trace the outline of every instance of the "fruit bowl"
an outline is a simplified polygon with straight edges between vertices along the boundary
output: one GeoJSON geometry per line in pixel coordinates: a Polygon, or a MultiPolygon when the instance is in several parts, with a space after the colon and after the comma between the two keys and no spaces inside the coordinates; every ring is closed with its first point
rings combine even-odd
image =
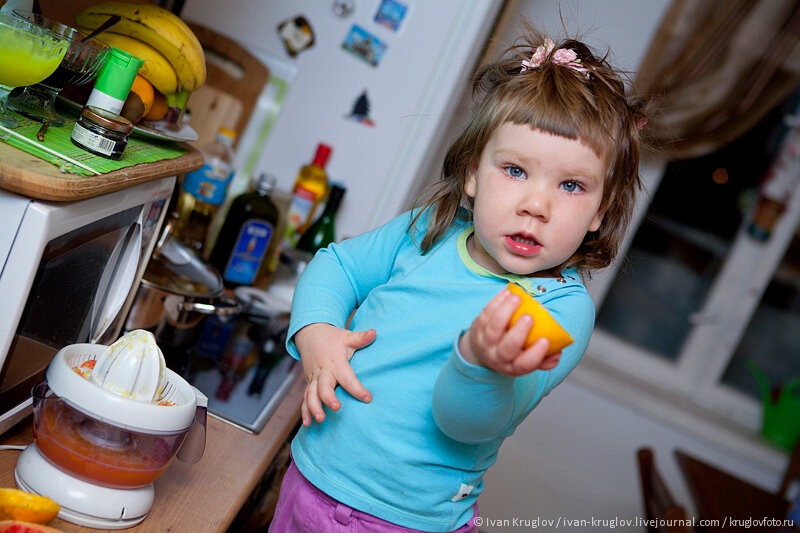
{"type": "Polygon", "coordinates": [[[31,12],[19,10],[12,10],[15,16],[60,35],[67,41],[68,47],[66,53],[54,72],[41,82],[27,87],[21,92],[13,94],[8,98],[8,108],[41,122],[49,121],[52,125],[59,126],[64,124],[64,118],[57,114],[54,109],[55,98],[61,89],[83,85],[93,80],[102,68],[105,62],[109,45],[95,38],[83,41],[85,34],[76,29],[31,12]]]}

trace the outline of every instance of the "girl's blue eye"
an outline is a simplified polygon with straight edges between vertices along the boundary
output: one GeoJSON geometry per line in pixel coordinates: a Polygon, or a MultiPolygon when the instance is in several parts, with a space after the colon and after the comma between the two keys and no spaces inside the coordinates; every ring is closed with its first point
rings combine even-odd
{"type": "Polygon", "coordinates": [[[519,167],[514,165],[509,165],[505,167],[506,171],[510,177],[514,178],[519,179],[525,178],[525,171],[519,167]]]}
{"type": "Polygon", "coordinates": [[[580,191],[582,187],[578,182],[572,181],[567,181],[561,184],[562,189],[569,193],[574,193],[580,191]]]}

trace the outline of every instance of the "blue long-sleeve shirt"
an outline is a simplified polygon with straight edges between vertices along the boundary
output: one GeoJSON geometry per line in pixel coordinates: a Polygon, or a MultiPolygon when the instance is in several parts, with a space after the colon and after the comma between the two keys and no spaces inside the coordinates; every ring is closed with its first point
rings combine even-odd
{"type": "Polygon", "coordinates": [[[295,291],[287,347],[294,357],[300,358],[292,338],[303,326],[320,321],[343,328],[352,310],[358,308],[348,329],[357,331],[374,328],[378,335],[372,344],[356,352],[350,362],[355,373],[374,398],[368,405],[337,388],[341,409],[335,412],[325,407],[326,420],[301,429],[292,444],[292,456],[302,474],[320,490],[351,507],[405,527],[436,532],[453,531],[468,521],[472,513],[472,506],[483,487],[482,476],[494,462],[501,443],[531,411],[578,364],[587,345],[594,322],[594,307],[576,271],[566,270],[561,278],[527,278],[514,275],[498,276],[478,265],[468,255],[466,242],[473,229],[471,224],[456,222],[430,251],[422,256],[416,245],[424,234],[424,216],[413,239],[406,230],[412,217],[409,212],[372,231],[321,250],[307,267],[295,291]],[[466,362],[457,351],[458,339],[490,300],[510,281],[518,283],[543,304],[576,341],[564,350],[557,368],[512,378],[466,362]]]}

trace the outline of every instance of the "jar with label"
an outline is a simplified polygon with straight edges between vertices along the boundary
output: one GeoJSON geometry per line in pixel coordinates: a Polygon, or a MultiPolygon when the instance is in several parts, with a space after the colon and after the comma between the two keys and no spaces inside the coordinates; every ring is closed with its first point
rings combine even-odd
{"type": "Polygon", "coordinates": [[[92,106],[87,106],[83,108],[81,116],[74,126],[70,137],[73,144],[90,152],[100,156],[116,160],[121,159],[128,142],[128,137],[133,129],[133,124],[127,119],[103,109],[92,106]]]}
{"type": "Polygon", "coordinates": [[[242,194],[235,198],[232,203],[221,228],[214,247],[208,260],[222,273],[224,285],[234,287],[241,285],[252,285],[258,274],[263,261],[267,255],[280,214],[279,210],[270,197],[275,185],[275,177],[263,173],[257,182],[256,190],[242,194]]]}

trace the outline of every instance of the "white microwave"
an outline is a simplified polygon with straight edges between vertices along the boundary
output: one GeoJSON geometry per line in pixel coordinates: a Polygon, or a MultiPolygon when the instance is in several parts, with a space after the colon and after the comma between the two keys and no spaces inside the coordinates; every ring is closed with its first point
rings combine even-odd
{"type": "Polygon", "coordinates": [[[41,380],[48,364],[57,351],[65,345],[77,343],[109,343],[116,339],[158,236],[175,182],[174,176],[145,183],[99,196],[71,202],[53,202],[37,200],[0,190],[0,435],[30,413],[32,387],[41,380]]]}

